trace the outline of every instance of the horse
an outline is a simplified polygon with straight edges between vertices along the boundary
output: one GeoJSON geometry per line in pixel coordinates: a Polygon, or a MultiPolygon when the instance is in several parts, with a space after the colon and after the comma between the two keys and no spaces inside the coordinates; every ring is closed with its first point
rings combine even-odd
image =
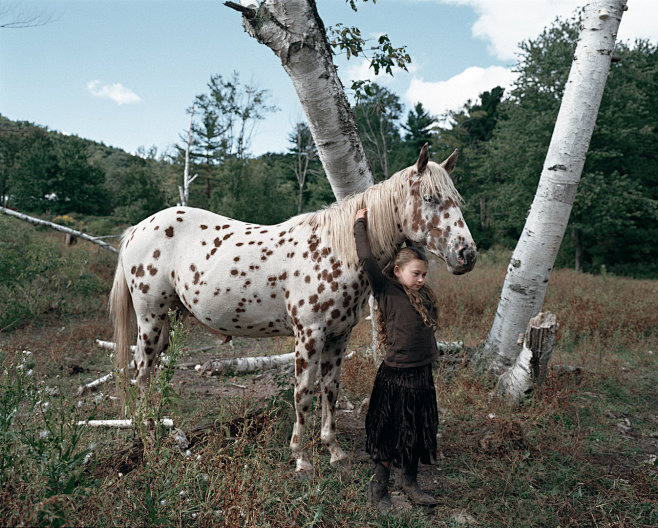
{"type": "Polygon", "coordinates": [[[347,457],[336,441],[335,411],[342,361],[353,327],[358,323],[369,296],[369,285],[357,259],[353,228],[356,210],[368,208],[369,236],[373,253],[381,266],[390,261],[396,251],[406,240],[422,245],[445,261],[448,270],[456,275],[472,270],[477,258],[476,247],[460,210],[461,199],[449,175],[457,161],[456,149],[441,165],[430,160],[425,144],[416,163],[362,192],[319,211],[299,215],[276,225],[260,225],[235,220],[193,207],[174,207],[162,210],[124,231],[110,299],[119,368],[127,368],[130,340],[134,343],[136,326],[136,350],[133,359],[137,386],[145,388],[157,358],[168,346],[168,310],[180,304],[213,333],[228,341],[233,336],[254,337],[295,336],[295,419],[290,445],[299,475],[314,471],[302,443],[306,415],[312,404],[315,381],[319,371],[322,407],[321,442],[329,449],[331,466],[346,465],[347,457]]]}

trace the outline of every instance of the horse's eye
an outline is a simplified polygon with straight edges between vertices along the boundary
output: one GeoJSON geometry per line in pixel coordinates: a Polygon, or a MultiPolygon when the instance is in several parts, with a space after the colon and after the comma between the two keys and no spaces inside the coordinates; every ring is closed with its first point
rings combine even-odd
{"type": "Polygon", "coordinates": [[[437,199],[430,195],[428,195],[427,194],[423,196],[424,201],[428,203],[437,203],[437,199]]]}

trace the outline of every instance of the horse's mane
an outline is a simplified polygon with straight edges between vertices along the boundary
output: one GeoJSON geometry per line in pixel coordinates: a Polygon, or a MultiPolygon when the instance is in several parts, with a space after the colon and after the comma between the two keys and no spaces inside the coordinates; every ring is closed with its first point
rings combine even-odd
{"type": "MultiPolygon", "coordinates": [[[[401,199],[408,199],[406,190],[410,185],[409,180],[417,168],[413,165],[394,174],[387,180],[373,186],[361,193],[354,195],[314,213],[303,215],[301,225],[307,225],[330,240],[332,249],[336,251],[344,263],[358,264],[353,231],[354,218],[358,210],[365,207],[368,209],[368,235],[372,251],[376,258],[383,257],[386,261],[392,257],[400,240],[400,215],[398,207],[401,199]]],[[[446,170],[439,164],[429,161],[421,179],[420,188],[421,195],[429,195],[460,204],[462,200],[446,170]]]]}

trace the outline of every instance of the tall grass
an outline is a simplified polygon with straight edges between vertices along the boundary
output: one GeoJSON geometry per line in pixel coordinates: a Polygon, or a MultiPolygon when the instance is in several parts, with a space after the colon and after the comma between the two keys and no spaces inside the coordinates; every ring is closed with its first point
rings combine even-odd
{"type": "Polygon", "coordinates": [[[109,271],[117,259],[110,254],[79,245],[68,248],[62,243],[63,235],[57,235],[40,228],[35,228],[15,219],[0,215],[0,304],[0,332],[23,326],[38,318],[78,315],[104,306],[103,294],[109,290],[107,280],[109,271]]]}

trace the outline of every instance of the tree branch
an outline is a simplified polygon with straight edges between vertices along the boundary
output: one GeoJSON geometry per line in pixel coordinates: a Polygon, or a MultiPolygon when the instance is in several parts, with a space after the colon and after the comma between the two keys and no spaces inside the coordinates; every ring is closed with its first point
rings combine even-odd
{"type": "Polygon", "coordinates": [[[59,231],[78,237],[96,244],[108,250],[118,254],[118,250],[114,247],[98,238],[70,228],[58,224],[20,213],[4,207],[0,207],[0,212],[8,215],[13,216],[33,224],[46,226],[59,231]]]}
{"type": "Polygon", "coordinates": [[[224,4],[225,6],[235,10],[243,14],[246,18],[250,19],[254,18],[256,14],[256,10],[251,7],[247,7],[237,3],[229,1],[225,1],[224,4]]]}

